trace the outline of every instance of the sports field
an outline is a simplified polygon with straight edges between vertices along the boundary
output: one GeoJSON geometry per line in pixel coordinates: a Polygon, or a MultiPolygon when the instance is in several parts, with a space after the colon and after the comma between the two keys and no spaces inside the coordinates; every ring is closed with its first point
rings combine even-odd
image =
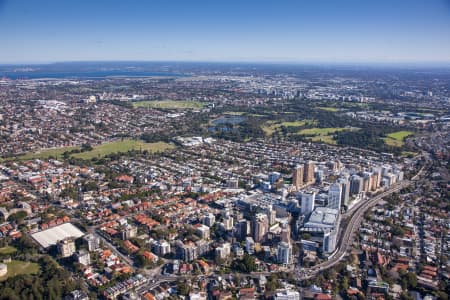
{"type": "Polygon", "coordinates": [[[17,275],[28,274],[37,274],[39,271],[39,264],[30,262],[20,261],[14,260],[6,264],[8,268],[7,274],[4,276],[0,277],[0,280],[4,280],[8,278],[8,277],[12,277],[17,275]]]}
{"type": "Polygon", "coordinates": [[[95,157],[102,157],[112,153],[125,152],[132,150],[146,150],[150,152],[161,152],[165,150],[174,148],[174,146],[164,142],[148,143],[138,140],[127,139],[105,143],[94,147],[93,151],[89,151],[75,154],[71,155],[76,158],[87,159],[91,159],[95,157]]]}

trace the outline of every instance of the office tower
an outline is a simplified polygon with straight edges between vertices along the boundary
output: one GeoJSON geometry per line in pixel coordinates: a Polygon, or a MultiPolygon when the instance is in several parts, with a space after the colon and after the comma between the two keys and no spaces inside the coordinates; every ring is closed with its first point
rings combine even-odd
{"type": "Polygon", "coordinates": [[[330,186],[328,194],[328,206],[329,208],[338,209],[339,211],[341,202],[342,194],[342,187],[340,183],[335,183],[330,186]]]}
{"type": "Polygon", "coordinates": [[[298,189],[302,186],[303,186],[303,183],[304,167],[300,165],[296,167],[293,174],[293,178],[292,183],[294,187],[298,189]]]}
{"type": "Polygon", "coordinates": [[[306,215],[310,213],[314,210],[315,202],[315,198],[316,194],[313,192],[311,193],[302,193],[301,196],[301,213],[302,215],[306,215]]]}
{"type": "Polygon", "coordinates": [[[363,191],[363,180],[360,176],[356,175],[352,175],[350,179],[350,194],[353,195],[358,194],[363,191]]]}
{"type": "Polygon", "coordinates": [[[308,162],[304,164],[304,173],[303,178],[304,182],[308,184],[310,183],[314,183],[315,180],[314,175],[314,171],[315,165],[313,161],[308,161],[308,162]]]}

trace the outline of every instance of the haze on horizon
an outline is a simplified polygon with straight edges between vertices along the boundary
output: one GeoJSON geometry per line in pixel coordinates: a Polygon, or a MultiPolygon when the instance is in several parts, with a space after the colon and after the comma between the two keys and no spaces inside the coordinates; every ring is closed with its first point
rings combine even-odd
{"type": "Polygon", "coordinates": [[[450,1],[446,0],[389,0],[367,1],[349,0],[287,1],[241,1],[237,0],[217,1],[206,0],[192,1],[179,0],[133,1],[101,0],[94,1],[22,0],[0,0],[0,63],[42,63],[62,61],[145,61],[220,61],[275,62],[392,63],[450,63],[450,1]]]}

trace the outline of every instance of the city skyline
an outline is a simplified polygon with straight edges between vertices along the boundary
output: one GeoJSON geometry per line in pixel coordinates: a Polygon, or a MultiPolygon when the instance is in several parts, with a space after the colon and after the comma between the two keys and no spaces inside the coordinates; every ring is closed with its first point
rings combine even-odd
{"type": "Polygon", "coordinates": [[[47,63],[63,61],[192,61],[245,62],[310,63],[374,63],[378,64],[427,63],[450,63],[450,2],[442,0],[430,1],[378,1],[369,3],[349,0],[339,2],[329,1],[305,2],[285,1],[281,4],[275,1],[218,2],[198,1],[194,2],[172,1],[138,2],[124,3],[117,1],[73,2],[49,1],[16,1],[0,0],[0,42],[5,46],[0,49],[0,64],[31,63],[47,63]]]}

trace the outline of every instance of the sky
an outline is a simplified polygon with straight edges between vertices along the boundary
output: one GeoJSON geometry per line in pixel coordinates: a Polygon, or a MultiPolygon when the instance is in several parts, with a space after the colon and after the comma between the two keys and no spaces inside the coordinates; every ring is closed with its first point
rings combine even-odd
{"type": "Polygon", "coordinates": [[[0,63],[42,63],[68,61],[207,61],[285,62],[378,63],[450,62],[450,0],[147,0],[0,0],[0,63]]]}

